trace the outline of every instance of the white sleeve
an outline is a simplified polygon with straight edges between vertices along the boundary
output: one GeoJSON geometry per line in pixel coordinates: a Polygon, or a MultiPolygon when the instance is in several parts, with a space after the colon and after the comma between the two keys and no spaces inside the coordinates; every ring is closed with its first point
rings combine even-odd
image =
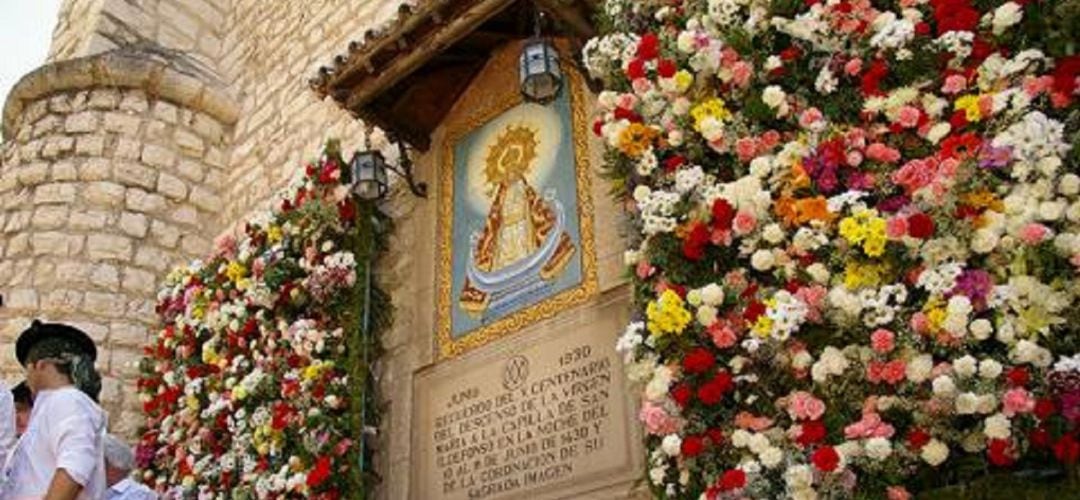
{"type": "Polygon", "coordinates": [[[74,481],[85,487],[93,477],[103,453],[101,433],[95,424],[95,419],[76,405],[66,404],[56,419],[50,444],[56,452],[56,468],[65,470],[74,481]]]}
{"type": "Polygon", "coordinates": [[[9,453],[12,451],[16,442],[15,423],[15,414],[13,396],[7,384],[0,380],[0,464],[5,463],[9,453]]]}

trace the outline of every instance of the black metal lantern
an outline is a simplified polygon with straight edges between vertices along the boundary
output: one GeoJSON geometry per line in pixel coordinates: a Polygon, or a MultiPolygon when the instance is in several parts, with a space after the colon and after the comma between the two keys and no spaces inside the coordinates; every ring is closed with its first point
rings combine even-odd
{"type": "Polygon", "coordinates": [[[527,41],[523,47],[519,62],[520,84],[522,94],[526,101],[544,104],[550,102],[556,98],[563,85],[563,77],[559,63],[559,55],[557,50],[551,42],[540,35],[540,15],[537,16],[534,37],[527,41]]]}
{"type": "Polygon", "coordinates": [[[385,159],[379,150],[369,148],[364,151],[356,152],[350,161],[350,170],[353,182],[352,189],[355,194],[362,199],[372,201],[382,199],[388,191],[387,165],[385,159]]]}

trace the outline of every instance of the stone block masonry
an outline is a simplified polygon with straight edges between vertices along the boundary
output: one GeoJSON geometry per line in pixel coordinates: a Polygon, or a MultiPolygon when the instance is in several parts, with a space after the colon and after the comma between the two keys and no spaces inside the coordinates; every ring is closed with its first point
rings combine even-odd
{"type": "MultiPolygon", "coordinates": [[[[71,322],[87,331],[100,345],[98,365],[106,380],[102,398],[114,431],[132,436],[141,420],[135,385],[141,351],[155,325],[154,305],[157,290],[167,268],[203,256],[221,227],[221,186],[210,180],[223,178],[223,165],[212,156],[223,147],[238,112],[224,92],[174,68],[179,61],[122,50],[48,65],[25,77],[14,89],[5,109],[0,182],[0,292],[8,299],[0,312],[0,343],[9,346],[32,318],[71,322]]],[[[0,374],[10,382],[22,378],[12,352],[0,353],[0,374]]]]}

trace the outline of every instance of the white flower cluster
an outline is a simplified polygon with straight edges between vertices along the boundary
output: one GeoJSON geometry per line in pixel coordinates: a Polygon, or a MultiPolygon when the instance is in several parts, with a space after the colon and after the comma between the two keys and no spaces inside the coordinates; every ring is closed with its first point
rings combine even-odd
{"type": "Polygon", "coordinates": [[[585,66],[592,78],[602,78],[610,74],[617,72],[622,69],[626,62],[633,59],[635,50],[639,40],[639,36],[620,32],[617,32],[590,39],[584,47],[582,53],[585,66]]]}
{"type": "Polygon", "coordinates": [[[769,337],[778,341],[785,341],[793,335],[805,321],[809,312],[807,305],[786,290],[781,290],[772,297],[776,303],[767,309],[766,315],[772,322],[769,337]]]}
{"type": "Polygon", "coordinates": [[[922,272],[916,281],[916,286],[926,291],[932,295],[943,295],[955,287],[957,279],[963,271],[964,263],[954,262],[947,262],[934,268],[928,269],[922,272]]]}
{"type": "Polygon", "coordinates": [[[992,141],[992,146],[999,148],[1010,148],[1014,158],[1018,160],[1018,164],[1013,166],[1013,177],[1019,180],[1026,180],[1034,169],[1043,170],[1037,167],[1048,161],[1060,165],[1060,157],[1066,154],[1071,147],[1064,141],[1064,124],[1048,117],[1040,111],[1032,111],[998,135],[992,141]]]}
{"type": "Polygon", "coordinates": [[[851,364],[842,351],[832,346],[826,346],[823,351],[817,362],[814,363],[811,368],[811,375],[814,381],[820,383],[825,383],[830,376],[841,376],[851,364]]]}
{"type": "Polygon", "coordinates": [[[903,284],[885,285],[877,290],[870,288],[860,290],[858,295],[864,324],[869,327],[874,327],[886,325],[892,322],[907,299],[908,293],[906,288],[903,284]]]}
{"type": "Polygon", "coordinates": [[[640,186],[634,190],[634,198],[641,213],[643,224],[643,232],[648,236],[673,231],[677,224],[677,220],[673,217],[675,206],[682,197],[677,193],[673,193],[661,190],[654,191],[645,186],[640,186]]]}
{"type": "Polygon", "coordinates": [[[910,41],[914,39],[915,31],[914,23],[908,19],[904,18],[899,18],[894,12],[883,12],[876,17],[871,26],[875,33],[871,38],[870,42],[871,46],[882,49],[900,49],[905,47],[910,41]]]}

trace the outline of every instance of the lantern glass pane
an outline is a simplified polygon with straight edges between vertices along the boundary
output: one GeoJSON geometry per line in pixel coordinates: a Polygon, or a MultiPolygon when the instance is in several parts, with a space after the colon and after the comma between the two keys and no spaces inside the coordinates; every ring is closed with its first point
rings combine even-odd
{"type": "Polygon", "coordinates": [[[529,100],[542,103],[549,102],[558,94],[562,84],[562,76],[558,61],[558,54],[554,47],[546,41],[537,39],[528,41],[523,49],[520,60],[520,81],[522,94],[529,100]]]}

